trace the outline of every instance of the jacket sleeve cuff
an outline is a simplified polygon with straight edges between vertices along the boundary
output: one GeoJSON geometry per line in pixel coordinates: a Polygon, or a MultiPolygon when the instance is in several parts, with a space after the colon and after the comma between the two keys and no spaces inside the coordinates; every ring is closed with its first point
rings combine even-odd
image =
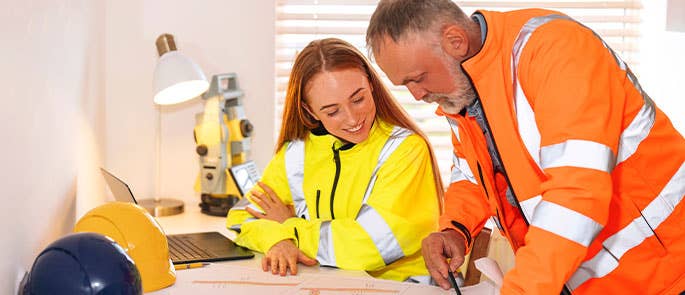
{"type": "Polygon", "coordinates": [[[288,232],[284,232],[270,236],[265,239],[263,243],[264,249],[264,253],[265,253],[270,249],[277,243],[284,240],[295,240],[295,236],[294,233],[287,231],[288,232]]]}
{"type": "Polygon", "coordinates": [[[298,230],[298,226],[304,223],[306,223],[306,220],[296,217],[291,217],[283,222],[284,226],[290,229],[292,229],[295,243],[298,247],[299,248],[300,243],[300,239],[298,230]]]}
{"type": "Polygon", "coordinates": [[[276,222],[268,220],[260,220],[243,224],[241,232],[237,237],[236,241],[239,245],[247,247],[251,249],[265,253],[278,242],[290,239],[295,240],[295,235],[292,229],[276,222]]]}
{"type": "Polygon", "coordinates": [[[471,249],[473,240],[471,234],[466,227],[462,224],[456,221],[452,220],[448,226],[444,226],[440,231],[453,230],[459,234],[464,238],[465,244],[465,254],[469,253],[471,249]]]}

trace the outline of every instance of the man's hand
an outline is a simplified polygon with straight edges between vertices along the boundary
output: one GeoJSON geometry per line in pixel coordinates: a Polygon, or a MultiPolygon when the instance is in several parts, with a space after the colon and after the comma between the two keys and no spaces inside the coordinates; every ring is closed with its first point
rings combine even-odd
{"type": "Polygon", "coordinates": [[[426,266],[430,274],[439,286],[446,290],[451,288],[448,278],[448,271],[455,271],[464,263],[465,247],[465,241],[463,236],[453,230],[447,230],[442,232],[436,232],[431,234],[422,241],[422,254],[424,258],[426,266]],[[447,260],[450,259],[449,266],[447,260]]]}
{"type": "Polygon", "coordinates": [[[285,205],[272,189],[262,182],[258,182],[258,185],[264,190],[264,194],[256,189],[250,192],[252,200],[261,207],[264,213],[259,212],[248,207],[246,209],[247,212],[259,219],[267,219],[282,223],[287,219],[295,216],[294,207],[285,205]]]}
{"type": "Polygon", "coordinates": [[[291,275],[297,275],[297,266],[298,262],[308,266],[312,266],[316,264],[316,260],[308,257],[300,250],[295,245],[291,240],[284,240],[277,243],[268,250],[262,260],[262,267],[265,272],[271,270],[272,274],[279,274],[285,276],[289,267],[291,275]]]}

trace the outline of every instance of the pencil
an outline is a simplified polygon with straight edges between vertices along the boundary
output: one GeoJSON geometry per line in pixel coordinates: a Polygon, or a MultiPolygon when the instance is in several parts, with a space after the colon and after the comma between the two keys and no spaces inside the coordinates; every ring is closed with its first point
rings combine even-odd
{"type": "Polygon", "coordinates": [[[459,287],[453,274],[452,271],[448,271],[448,274],[449,280],[451,284],[455,290],[455,291],[457,295],[461,295],[461,293],[459,287]]]}
{"type": "Polygon", "coordinates": [[[196,268],[204,267],[205,266],[210,265],[210,263],[204,262],[196,262],[196,263],[176,264],[174,266],[175,270],[182,270],[196,268]]]}

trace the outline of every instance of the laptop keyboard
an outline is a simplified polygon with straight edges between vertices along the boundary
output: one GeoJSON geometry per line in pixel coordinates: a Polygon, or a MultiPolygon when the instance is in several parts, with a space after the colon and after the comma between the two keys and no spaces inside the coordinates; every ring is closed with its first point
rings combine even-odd
{"type": "Polygon", "coordinates": [[[172,262],[204,259],[209,259],[217,257],[210,252],[203,249],[194,244],[193,243],[192,239],[185,238],[181,236],[167,236],[168,243],[169,247],[169,252],[172,262]]]}

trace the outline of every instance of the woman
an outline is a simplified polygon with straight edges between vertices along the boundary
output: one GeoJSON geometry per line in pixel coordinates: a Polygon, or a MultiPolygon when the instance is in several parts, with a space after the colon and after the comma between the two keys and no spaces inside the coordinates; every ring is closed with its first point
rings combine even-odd
{"type": "Polygon", "coordinates": [[[289,81],[281,129],[275,156],[267,166],[258,188],[229,211],[226,226],[238,232],[236,243],[265,254],[262,264],[264,270],[284,276],[289,268],[292,274],[297,274],[297,262],[313,266],[317,261],[322,265],[357,270],[365,270],[375,277],[404,281],[427,281],[429,277],[420,250],[421,240],[437,228],[442,187],[433,155],[426,138],[392,97],[368,62],[358,50],[348,43],[339,39],[330,38],[311,42],[296,58],[289,81]]]}

